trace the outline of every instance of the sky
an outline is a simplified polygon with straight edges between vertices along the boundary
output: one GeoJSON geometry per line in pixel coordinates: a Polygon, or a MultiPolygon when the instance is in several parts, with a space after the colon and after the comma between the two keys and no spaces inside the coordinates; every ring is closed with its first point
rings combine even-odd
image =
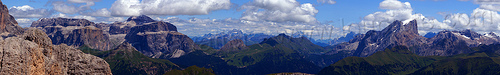
{"type": "Polygon", "coordinates": [[[459,30],[470,29],[483,34],[490,32],[500,33],[500,16],[498,13],[500,10],[500,0],[4,0],[2,1],[9,9],[10,14],[14,16],[18,22],[23,27],[29,27],[33,21],[36,21],[41,18],[53,18],[57,17],[85,19],[98,23],[103,23],[124,22],[128,17],[132,16],[147,15],[154,19],[171,23],[177,26],[179,32],[183,33],[189,36],[200,36],[210,33],[218,33],[234,29],[238,29],[248,33],[263,33],[275,35],[281,33],[298,33],[304,35],[311,35],[316,39],[332,39],[326,36],[338,37],[342,36],[349,32],[364,33],[370,30],[380,30],[394,21],[398,20],[405,22],[417,20],[420,34],[423,35],[429,32],[438,32],[444,30],[459,30]]]}

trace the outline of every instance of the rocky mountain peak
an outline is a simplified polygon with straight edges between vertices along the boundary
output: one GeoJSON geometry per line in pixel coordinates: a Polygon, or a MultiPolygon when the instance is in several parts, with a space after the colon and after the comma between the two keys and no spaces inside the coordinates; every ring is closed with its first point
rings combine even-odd
{"type": "Polygon", "coordinates": [[[131,44],[127,42],[123,42],[123,43],[119,45],[114,49],[112,50],[136,50],[131,44]]]}
{"type": "Polygon", "coordinates": [[[498,37],[494,32],[491,32],[485,35],[485,36],[498,37]]]}
{"type": "Polygon", "coordinates": [[[154,22],[156,21],[151,18],[145,15],[141,15],[139,16],[133,16],[128,18],[127,20],[128,22],[133,21],[137,23],[139,25],[145,23],[154,22]]]}
{"type": "MultiPolygon", "coordinates": [[[[7,32],[15,34],[22,34],[23,32],[23,28],[19,26],[17,22],[14,18],[14,17],[10,15],[8,9],[6,5],[2,4],[0,6],[0,33],[7,32]]],[[[1,4],[1,0],[0,2],[1,4]]]]}
{"type": "Polygon", "coordinates": [[[232,40],[225,44],[225,45],[219,50],[228,52],[233,51],[237,51],[247,49],[249,48],[244,44],[243,40],[237,39],[233,40],[232,40]]]}
{"type": "Polygon", "coordinates": [[[283,33],[280,34],[276,37],[285,38],[291,38],[291,37],[283,33]]]}
{"type": "Polygon", "coordinates": [[[83,26],[81,27],[88,26],[95,26],[95,23],[85,19],[76,19],[64,18],[58,17],[60,18],[43,18],[33,22],[31,26],[32,27],[38,27],[55,26],[61,26],[65,27],[72,26],[83,26]]]}
{"type": "Polygon", "coordinates": [[[418,34],[417,21],[415,20],[413,20],[406,24],[403,24],[403,22],[398,20],[396,20],[387,27],[382,30],[382,32],[393,33],[397,32],[401,32],[413,34],[418,34]]]}
{"type": "Polygon", "coordinates": [[[465,30],[459,31],[460,34],[466,36],[470,38],[478,38],[482,35],[478,33],[469,29],[467,29],[465,30]]]}
{"type": "Polygon", "coordinates": [[[234,29],[227,32],[230,34],[243,34],[243,32],[242,31],[237,29],[234,29]]]}

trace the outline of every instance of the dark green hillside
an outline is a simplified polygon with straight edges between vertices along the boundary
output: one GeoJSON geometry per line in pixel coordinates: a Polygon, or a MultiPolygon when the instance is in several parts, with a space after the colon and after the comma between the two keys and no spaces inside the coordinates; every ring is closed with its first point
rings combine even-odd
{"type": "Polygon", "coordinates": [[[227,52],[216,50],[207,46],[201,46],[203,50],[198,50],[185,55],[178,58],[168,59],[181,66],[187,66],[194,65],[206,68],[212,68],[216,74],[220,74],[225,75],[229,74],[238,75],[258,75],[275,73],[292,72],[298,72],[314,74],[318,72],[322,68],[312,63],[307,59],[306,54],[301,53],[317,53],[322,52],[325,50],[321,47],[313,44],[304,38],[292,38],[288,36],[284,35],[279,36],[273,37],[265,40],[259,44],[256,44],[248,46],[248,49],[233,51],[235,52],[227,52]]]}
{"type": "Polygon", "coordinates": [[[318,53],[327,52],[327,50],[320,46],[313,43],[305,37],[295,38],[288,36],[284,34],[280,34],[280,35],[271,38],[265,39],[259,44],[268,44],[272,46],[280,45],[284,47],[289,48],[298,52],[306,54],[313,53],[318,53]]]}
{"type": "Polygon", "coordinates": [[[124,43],[117,48],[107,51],[101,51],[93,50],[89,48],[80,48],[83,52],[92,54],[101,58],[105,59],[108,64],[109,64],[113,74],[118,75],[153,75],[162,74],[168,71],[175,69],[180,69],[180,67],[173,63],[167,60],[150,58],[137,51],[137,50],[127,43],[124,43]]]}
{"type": "Polygon", "coordinates": [[[413,72],[432,63],[435,59],[426,57],[419,56],[409,51],[407,47],[401,46],[396,46],[396,47],[382,51],[377,52],[370,56],[366,57],[348,57],[341,60],[325,68],[318,73],[319,75],[342,74],[359,74],[363,75],[370,74],[378,75],[391,74],[408,74],[413,72]]]}
{"type": "Polygon", "coordinates": [[[370,56],[366,57],[348,57],[341,60],[325,68],[318,73],[320,75],[343,74],[395,74],[403,74],[426,75],[490,75],[496,75],[500,74],[500,59],[499,54],[495,53],[500,49],[500,45],[494,44],[496,45],[482,45],[478,47],[470,48],[477,51],[473,53],[461,54],[446,57],[444,56],[419,56],[409,51],[407,47],[402,46],[398,46],[391,49],[386,49],[385,51],[381,51],[377,52],[370,56]]]}
{"type": "Polygon", "coordinates": [[[434,62],[430,65],[417,71],[418,72],[412,73],[415,75],[499,75],[500,73],[500,65],[492,60],[492,58],[488,57],[472,57],[470,58],[457,58],[445,59],[434,62]]]}
{"type": "Polygon", "coordinates": [[[183,70],[173,70],[166,73],[163,75],[216,75],[214,74],[212,69],[201,68],[196,66],[190,66],[183,70]]]}

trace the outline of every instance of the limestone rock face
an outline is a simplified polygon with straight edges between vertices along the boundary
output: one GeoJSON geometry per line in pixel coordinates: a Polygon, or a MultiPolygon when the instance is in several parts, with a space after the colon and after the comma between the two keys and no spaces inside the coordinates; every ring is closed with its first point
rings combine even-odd
{"type": "Polygon", "coordinates": [[[111,75],[111,70],[107,62],[100,58],[89,54],[86,54],[76,49],[71,47],[64,44],[60,45],[52,45],[51,41],[43,31],[36,29],[30,29],[22,35],[16,37],[0,38],[0,59],[1,57],[0,65],[0,74],[5,75],[21,75],[28,74],[43,75],[47,74],[54,75],[63,75],[86,74],[111,75]]]}
{"type": "MultiPolygon", "coordinates": [[[[139,51],[145,55],[150,57],[157,58],[170,58],[173,56],[180,57],[177,55],[183,55],[189,52],[194,51],[195,45],[194,43],[188,36],[178,32],[174,31],[160,31],[158,32],[132,32],[126,35],[125,39],[135,47],[139,51]]],[[[136,30],[131,30],[134,31],[136,30]]]]}
{"type": "Polygon", "coordinates": [[[10,15],[8,9],[6,5],[2,5],[4,4],[0,1],[0,29],[0,33],[8,32],[14,34],[22,34],[23,32],[23,28],[18,25],[17,21],[15,21],[14,17],[10,15]]]}
{"type": "Polygon", "coordinates": [[[80,47],[85,46],[89,47],[93,49],[104,50],[110,50],[115,44],[110,42],[109,38],[109,34],[100,28],[106,28],[106,25],[100,24],[96,24],[87,20],[83,19],[78,19],[56,18],[44,18],[37,21],[33,22],[31,27],[38,28],[44,30],[52,40],[53,44],[59,45],[60,44],[65,44],[76,47],[80,47]]]}
{"type": "Polygon", "coordinates": [[[150,57],[157,58],[174,58],[179,57],[194,50],[195,48],[195,44],[192,39],[191,39],[186,35],[183,34],[179,32],[177,32],[177,28],[172,24],[165,22],[159,21],[151,22],[151,20],[137,20],[140,19],[147,19],[150,17],[145,16],[141,16],[137,17],[133,17],[129,18],[128,22],[145,22],[143,23],[136,23],[142,25],[133,26],[130,30],[126,35],[125,37],[126,41],[124,42],[127,42],[131,44],[139,51],[145,55],[150,57]]]}
{"type": "Polygon", "coordinates": [[[378,51],[382,51],[387,48],[392,48],[392,47],[400,45],[411,46],[417,45],[424,44],[427,42],[425,37],[423,37],[418,34],[417,23],[414,19],[407,24],[404,24],[400,21],[396,21],[392,23],[387,27],[380,31],[376,31],[372,30],[367,32],[366,34],[362,34],[355,37],[349,42],[337,45],[335,46],[333,51],[326,53],[329,54],[334,54],[340,51],[349,51],[350,54],[354,56],[368,56],[378,51]]]}

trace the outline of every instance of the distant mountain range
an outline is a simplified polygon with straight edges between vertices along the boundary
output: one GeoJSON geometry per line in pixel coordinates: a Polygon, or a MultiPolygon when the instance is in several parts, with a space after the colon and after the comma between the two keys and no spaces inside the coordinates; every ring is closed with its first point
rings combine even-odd
{"type": "Polygon", "coordinates": [[[222,32],[217,34],[211,34],[211,33],[203,35],[202,37],[192,37],[193,41],[197,44],[203,45],[207,45],[213,48],[218,49],[219,49],[228,42],[232,40],[238,39],[242,40],[245,44],[245,45],[249,45],[256,44],[262,41],[266,38],[272,37],[271,35],[267,35],[262,33],[252,34],[247,34],[242,32],[241,30],[234,29],[226,32],[222,32]]]}
{"type": "Polygon", "coordinates": [[[426,56],[438,55],[439,56],[447,56],[465,53],[469,53],[474,52],[471,50],[464,47],[473,47],[477,46],[481,44],[486,44],[486,45],[500,42],[498,37],[493,33],[482,35],[470,30],[458,31],[449,31],[445,30],[440,32],[436,35],[431,38],[427,38],[419,35],[418,36],[417,25],[416,21],[412,21],[405,25],[400,21],[395,21],[386,28],[381,31],[369,31],[365,34],[358,35],[353,39],[348,42],[335,45],[330,47],[334,49],[326,54],[330,55],[335,54],[339,52],[346,51],[349,55],[366,57],[376,52],[385,50],[387,48],[391,48],[400,45],[409,46],[411,51],[419,55],[426,56]]]}
{"type": "MultiPolygon", "coordinates": [[[[203,35],[204,36],[198,37],[191,37],[196,44],[205,45],[207,45],[213,48],[218,49],[222,48],[223,45],[232,40],[238,39],[243,40],[243,41],[246,45],[250,45],[259,43],[259,42],[263,41],[264,38],[268,38],[274,36],[262,33],[252,33],[248,34],[241,31],[241,30],[234,29],[226,32],[222,32],[217,34],[211,34],[211,33],[203,35]]],[[[309,38],[309,40],[315,44],[323,47],[338,44],[343,42],[347,42],[350,40],[354,38],[354,36],[359,35],[353,32],[349,32],[346,36],[339,37],[341,38],[331,39],[322,39],[324,40],[319,39],[315,39],[309,38]]],[[[295,32],[292,37],[308,37],[306,36],[302,36],[305,34],[301,32],[295,32]]]]}

